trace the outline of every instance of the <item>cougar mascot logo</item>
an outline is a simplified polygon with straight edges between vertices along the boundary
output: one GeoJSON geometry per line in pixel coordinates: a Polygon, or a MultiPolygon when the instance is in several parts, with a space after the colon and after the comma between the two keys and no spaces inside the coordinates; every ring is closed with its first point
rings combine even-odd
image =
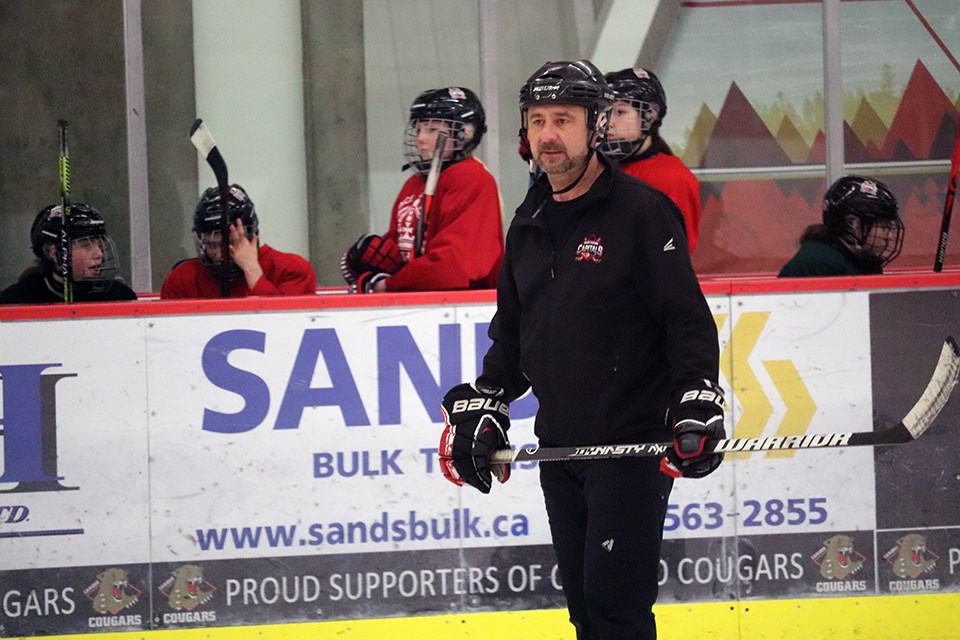
{"type": "Polygon", "coordinates": [[[864,556],[855,551],[853,537],[844,535],[835,535],[825,541],[823,546],[817,554],[813,557],[814,561],[819,563],[821,577],[829,579],[842,580],[862,569],[864,556]]]}
{"type": "Polygon", "coordinates": [[[204,579],[202,568],[196,565],[184,565],[173,571],[171,577],[166,580],[160,588],[161,592],[168,596],[168,605],[175,610],[185,609],[190,611],[209,600],[213,595],[214,591],[204,579]]]}
{"type": "Polygon", "coordinates": [[[926,541],[924,537],[916,533],[906,535],[898,539],[895,547],[889,550],[883,557],[892,565],[894,574],[901,578],[909,578],[914,579],[934,568],[938,557],[926,549],[926,541]]]}
{"type": "Polygon", "coordinates": [[[85,592],[92,601],[94,610],[102,614],[108,613],[114,615],[135,604],[138,600],[140,592],[128,584],[128,572],[119,568],[110,568],[97,575],[97,580],[85,592]]]}

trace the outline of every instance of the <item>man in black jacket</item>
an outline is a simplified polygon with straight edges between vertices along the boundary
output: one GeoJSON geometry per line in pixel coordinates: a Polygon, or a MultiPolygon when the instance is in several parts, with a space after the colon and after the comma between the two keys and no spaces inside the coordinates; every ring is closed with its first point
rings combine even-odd
{"type": "Polygon", "coordinates": [[[679,210],[665,195],[610,165],[595,149],[605,135],[613,97],[600,71],[589,61],[547,63],[532,75],[520,91],[521,135],[544,174],[528,193],[511,224],[498,286],[497,310],[490,327],[491,347],[484,358],[482,374],[475,383],[457,385],[445,395],[442,405],[446,423],[439,448],[441,470],[450,481],[490,492],[493,473],[503,483],[509,476],[509,467],[488,464],[491,452],[508,446],[509,404],[531,387],[540,403],[534,427],[541,446],[593,445],[653,441],[674,437],[675,447],[664,460],[637,458],[543,463],[540,478],[564,592],[578,640],[619,640],[656,638],[654,606],[665,509],[675,476],[702,477],[718,467],[722,455],[702,453],[707,440],[724,437],[722,392],[717,385],[719,350],[716,326],[693,271],[679,210]]]}

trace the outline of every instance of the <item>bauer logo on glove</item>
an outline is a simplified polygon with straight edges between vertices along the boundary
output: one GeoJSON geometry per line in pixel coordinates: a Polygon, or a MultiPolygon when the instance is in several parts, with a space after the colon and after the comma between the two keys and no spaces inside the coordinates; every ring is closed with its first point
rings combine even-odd
{"type": "Polygon", "coordinates": [[[708,442],[725,438],[723,408],[723,390],[713,382],[705,379],[688,386],[677,395],[677,400],[667,413],[666,422],[674,433],[674,447],[661,462],[661,471],[672,477],[700,478],[710,474],[719,466],[723,459],[723,453],[706,452],[708,442]]]}
{"type": "Polygon", "coordinates": [[[445,478],[457,485],[469,484],[484,493],[489,493],[492,486],[492,477],[496,476],[501,483],[506,482],[510,474],[510,466],[506,464],[491,464],[489,458],[496,450],[510,448],[506,433],[509,428],[509,404],[501,399],[505,393],[500,388],[464,383],[453,388],[444,396],[441,407],[445,422],[438,449],[440,468],[445,478]]]}

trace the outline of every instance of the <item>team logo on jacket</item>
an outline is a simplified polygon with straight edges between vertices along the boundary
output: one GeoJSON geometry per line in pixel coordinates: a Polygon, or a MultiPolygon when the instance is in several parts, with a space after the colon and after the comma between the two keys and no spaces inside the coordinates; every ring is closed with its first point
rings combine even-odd
{"type": "MultiPolygon", "coordinates": [[[[407,195],[398,205],[396,221],[397,243],[403,262],[409,261],[412,256],[415,242],[415,232],[421,209],[421,194],[407,195]]],[[[424,239],[424,249],[426,246],[426,239],[424,239]]]]}
{"type": "Polygon", "coordinates": [[[603,251],[602,238],[595,235],[587,235],[578,246],[575,257],[575,261],[580,262],[589,262],[598,263],[602,261],[603,251]]]}

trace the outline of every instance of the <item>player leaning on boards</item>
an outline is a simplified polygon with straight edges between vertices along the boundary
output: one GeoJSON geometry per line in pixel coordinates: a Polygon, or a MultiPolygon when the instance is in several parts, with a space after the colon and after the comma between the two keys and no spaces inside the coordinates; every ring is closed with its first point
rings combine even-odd
{"type": "Polygon", "coordinates": [[[530,77],[520,90],[521,132],[544,175],[532,186],[511,223],[497,291],[497,310],[488,332],[493,342],[483,361],[483,372],[474,384],[459,384],[446,394],[441,405],[446,422],[439,446],[440,465],[446,479],[490,493],[493,472],[502,483],[509,477],[509,466],[490,464],[489,455],[508,446],[509,404],[531,387],[539,402],[534,429],[541,446],[582,446],[675,439],[667,457],[554,462],[540,465],[540,479],[565,598],[579,640],[620,640],[657,637],[652,607],[656,599],[659,556],[665,511],[674,476],[705,477],[721,463],[722,455],[702,453],[706,443],[724,436],[721,390],[717,387],[719,351],[716,326],[693,270],[677,206],[664,194],[613,167],[595,150],[605,136],[613,95],[599,70],[588,61],[546,63],[530,77]]]}
{"type": "Polygon", "coordinates": [[[824,195],[822,224],[809,225],[802,233],[800,250],[780,269],[779,277],[807,277],[882,274],[884,267],[899,255],[902,247],[904,228],[898,210],[898,203],[892,192],[882,182],[859,176],[848,176],[837,179],[824,195]]]}
{"type": "Polygon", "coordinates": [[[476,95],[467,88],[448,87],[423,92],[413,102],[405,135],[405,156],[414,173],[404,184],[393,205],[388,231],[382,236],[370,234],[362,236],[345,253],[341,261],[341,271],[351,290],[361,293],[396,291],[479,289],[495,287],[503,252],[503,235],[501,199],[495,180],[483,164],[471,155],[486,130],[484,109],[476,95]],[[439,152],[435,194],[429,194],[431,165],[437,138],[446,133],[446,142],[439,152]],[[423,219],[422,245],[417,246],[418,224],[423,219]]]}
{"type": "Polygon", "coordinates": [[[221,221],[222,209],[220,193],[217,187],[210,187],[204,191],[195,209],[193,229],[198,257],[180,262],[170,271],[161,288],[161,299],[221,297],[221,273],[224,268],[228,269],[229,297],[310,295],[316,293],[316,280],[314,270],[308,261],[296,254],[281,252],[259,241],[259,223],[254,204],[241,185],[231,184],[227,190],[230,242],[229,262],[224,266],[221,256],[221,221]]]}
{"type": "Polygon", "coordinates": [[[682,212],[684,220],[690,253],[696,249],[701,215],[700,186],[695,176],[672,151],[659,132],[662,121],[667,112],[666,96],[660,81],[653,72],[639,67],[606,74],[605,78],[615,96],[607,139],[601,144],[600,151],[607,157],[618,161],[621,170],[640,179],[669,196],[682,212]]]}
{"type": "MultiPolygon", "coordinates": [[[[73,302],[98,302],[136,300],[137,296],[127,285],[115,278],[118,264],[116,248],[106,229],[106,224],[100,212],[86,204],[75,203],[70,206],[69,230],[71,249],[69,253],[71,266],[69,273],[72,284],[73,302]]],[[[58,250],[61,240],[62,224],[61,205],[50,205],[41,210],[34,219],[30,233],[32,249],[37,258],[37,264],[25,271],[17,282],[0,292],[0,304],[39,304],[64,302],[64,288],[58,250]]]]}

